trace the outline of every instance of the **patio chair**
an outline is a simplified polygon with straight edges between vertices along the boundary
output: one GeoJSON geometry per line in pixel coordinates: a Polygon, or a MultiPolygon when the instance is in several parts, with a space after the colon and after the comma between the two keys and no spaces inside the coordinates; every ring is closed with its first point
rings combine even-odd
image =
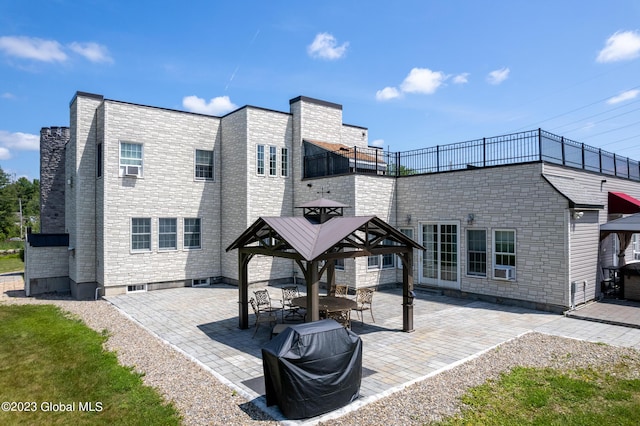
{"type": "Polygon", "coordinates": [[[251,297],[250,302],[256,317],[255,328],[252,338],[253,339],[258,330],[259,324],[264,323],[268,323],[271,327],[271,323],[276,322],[277,324],[277,316],[276,312],[270,311],[261,311],[259,310],[255,299],[251,297]]]}
{"type": "Polygon", "coordinates": [[[281,301],[271,298],[269,293],[267,289],[263,290],[258,290],[254,291],[255,299],[257,308],[261,312],[275,312],[277,316],[277,312],[282,310],[281,301]]]}
{"type": "Polygon", "coordinates": [[[282,289],[282,319],[284,324],[285,318],[290,319],[299,319],[304,320],[306,316],[306,310],[301,307],[292,304],[292,299],[296,298],[300,296],[297,284],[292,286],[284,286],[282,289]],[[285,314],[285,311],[289,311],[285,314]]]}
{"type": "Polygon", "coordinates": [[[348,286],[346,285],[336,285],[335,292],[335,296],[338,297],[347,297],[348,293],[348,286]]]}
{"type": "Polygon", "coordinates": [[[357,311],[357,314],[362,323],[364,318],[364,311],[369,310],[373,321],[375,324],[372,308],[372,302],[374,290],[370,288],[360,288],[356,290],[356,299],[357,307],[352,309],[357,311]]]}
{"type": "Polygon", "coordinates": [[[326,318],[335,320],[337,322],[347,329],[351,329],[350,316],[350,310],[345,310],[341,311],[330,311],[326,313],[326,318]]]}

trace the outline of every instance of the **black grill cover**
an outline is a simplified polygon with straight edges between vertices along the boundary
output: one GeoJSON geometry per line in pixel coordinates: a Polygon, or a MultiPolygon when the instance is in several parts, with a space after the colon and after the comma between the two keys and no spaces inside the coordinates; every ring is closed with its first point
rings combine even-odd
{"type": "Polygon", "coordinates": [[[359,336],[358,336],[332,319],[291,326],[268,343],[262,350],[267,406],[277,404],[284,415],[291,420],[312,417],[334,410],[348,404],[358,398],[362,375],[362,342],[359,336]]]}

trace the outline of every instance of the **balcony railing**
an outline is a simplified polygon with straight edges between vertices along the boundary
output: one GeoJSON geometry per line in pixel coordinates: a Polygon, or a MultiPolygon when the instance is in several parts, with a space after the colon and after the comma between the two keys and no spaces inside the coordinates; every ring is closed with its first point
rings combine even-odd
{"type": "Polygon", "coordinates": [[[304,178],[311,178],[343,174],[362,173],[395,177],[400,176],[446,172],[457,170],[534,162],[547,162],[633,180],[640,181],[640,162],[538,129],[535,130],[481,139],[402,152],[391,152],[373,148],[357,148],[323,153],[304,157],[304,178]]]}

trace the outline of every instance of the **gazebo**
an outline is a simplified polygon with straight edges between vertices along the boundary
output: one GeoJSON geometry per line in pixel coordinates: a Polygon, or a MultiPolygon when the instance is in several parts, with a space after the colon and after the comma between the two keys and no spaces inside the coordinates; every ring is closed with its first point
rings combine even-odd
{"type": "Polygon", "coordinates": [[[375,216],[359,216],[345,217],[342,210],[349,206],[324,198],[297,206],[303,209],[303,216],[287,217],[260,217],[235,240],[225,251],[238,249],[239,325],[241,329],[249,328],[248,265],[254,255],[262,255],[293,259],[303,272],[308,296],[307,321],[319,321],[319,308],[318,303],[320,278],[326,273],[329,286],[335,283],[335,260],[383,254],[398,254],[403,266],[403,332],[413,332],[413,249],[426,249],[384,221],[375,216]]]}

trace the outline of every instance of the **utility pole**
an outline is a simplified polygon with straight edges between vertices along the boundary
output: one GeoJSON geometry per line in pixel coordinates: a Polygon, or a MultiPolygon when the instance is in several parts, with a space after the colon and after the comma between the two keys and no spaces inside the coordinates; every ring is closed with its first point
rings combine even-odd
{"type": "Polygon", "coordinates": [[[21,241],[24,237],[23,236],[23,220],[22,201],[20,197],[19,199],[19,209],[20,227],[20,235],[21,241]]]}

